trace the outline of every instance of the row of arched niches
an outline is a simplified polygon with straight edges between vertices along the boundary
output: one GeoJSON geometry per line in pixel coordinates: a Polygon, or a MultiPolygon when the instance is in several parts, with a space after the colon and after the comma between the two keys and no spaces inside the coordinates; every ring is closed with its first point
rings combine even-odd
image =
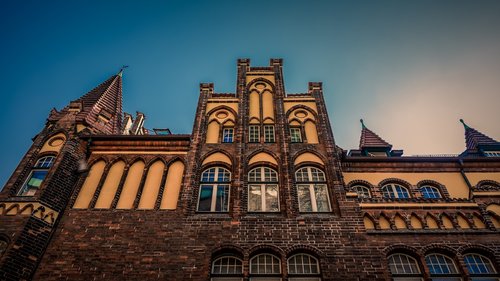
{"type": "Polygon", "coordinates": [[[161,158],[154,159],[146,162],[143,158],[132,160],[129,164],[122,159],[118,158],[109,163],[104,159],[99,159],[91,163],[91,167],[72,208],[81,209],[91,208],[106,209],[112,208],[123,209],[175,209],[180,192],[185,165],[181,159],[177,158],[167,161],[161,158]]]}

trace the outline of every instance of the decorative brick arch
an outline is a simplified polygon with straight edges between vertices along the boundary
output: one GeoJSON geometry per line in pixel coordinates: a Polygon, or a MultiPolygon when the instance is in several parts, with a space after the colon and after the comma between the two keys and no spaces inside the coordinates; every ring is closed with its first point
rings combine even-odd
{"type": "MultiPolygon", "coordinates": [[[[302,109],[307,111],[311,113],[316,119],[318,118],[318,114],[311,108],[307,106],[302,104],[298,104],[293,106],[289,109],[286,111],[285,116],[288,118],[289,115],[294,111],[298,109],[302,109]]],[[[313,119],[312,121],[316,123],[315,119],[314,121],[313,119]]],[[[301,123],[302,123],[300,120],[298,121],[301,123]]],[[[308,120],[304,120],[304,122],[306,121],[308,120]]]]}
{"type": "Polygon", "coordinates": [[[313,256],[318,259],[325,256],[325,255],[322,251],[315,247],[310,245],[304,244],[297,244],[299,245],[294,245],[289,247],[285,249],[286,257],[287,259],[296,254],[300,253],[304,253],[309,254],[313,256]]]}
{"type": "MultiPolygon", "coordinates": [[[[306,147],[304,147],[299,150],[292,155],[292,161],[290,162],[294,163],[297,158],[301,155],[305,153],[309,153],[313,154],[318,157],[322,160],[326,167],[328,162],[327,159],[324,155],[313,149],[306,147]]],[[[318,163],[318,164],[322,165],[319,163],[318,163]]],[[[323,168],[324,170],[324,167],[323,168]]]]}
{"type": "Polygon", "coordinates": [[[216,258],[226,253],[233,254],[238,257],[242,259],[244,259],[245,255],[245,251],[241,248],[238,246],[231,244],[222,244],[220,245],[215,247],[209,252],[213,253],[211,255],[211,263],[216,258]]]}
{"type": "Polygon", "coordinates": [[[233,156],[228,152],[222,149],[218,148],[216,149],[214,149],[206,153],[200,157],[197,165],[200,165],[199,167],[201,167],[201,163],[202,163],[206,160],[205,159],[212,155],[216,153],[220,153],[223,154],[229,158],[231,162],[231,165],[232,167],[235,162],[235,160],[233,156]]]}
{"type": "Polygon", "coordinates": [[[420,188],[427,185],[427,186],[431,186],[437,188],[439,188],[438,189],[442,196],[442,198],[450,198],[450,196],[446,186],[436,181],[425,179],[427,180],[422,180],[418,182],[416,186],[417,192],[420,192],[420,188]]]}
{"type": "Polygon", "coordinates": [[[281,260],[286,257],[286,253],[280,248],[276,246],[267,244],[259,244],[249,249],[248,252],[249,257],[252,257],[259,254],[264,253],[274,254],[274,255],[278,256],[281,260]]]}
{"type": "Polygon", "coordinates": [[[207,118],[208,117],[212,114],[219,110],[226,110],[231,112],[234,116],[236,120],[234,120],[235,124],[236,124],[238,118],[237,117],[238,115],[236,111],[230,107],[225,105],[219,105],[212,109],[208,112],[206,114],[207,118]]]}
{"type": "Polygon", "coordinates": [[[404,244],[396,244],[385,247],[382,251],[386,257],[396,253],[401,253],[406,254],[418,260],[419,260],[422,253],[422,252],[415,248],[404,244]]]}
{"type": "Polygon", "coordinates": [[[276,88],[273,82],[267,79],[262,77],[258,77],[250,81],[245,88],[245,92],[249,93],[248,92],[253,85],[259,82],[263,82],[269,84],[273,92],[271,93],[276,93],[276,88]]]}
{"type": "Polygon", "coordinates": [[[253,151],[246,157],[244,161],[248,166],[248,163],[251,159],[253,157],[260,153],[264,153],[268,154],[272,157],[278,162],[276,163],[280,163],[280,158],[277,154],[272,151],[268,149],[264,148],[261,147],[253,151]]]}
{"type": "Polygon", "coordinates": [[[492,188],[488,188],[485,186],[489,186],[493,187],[493,190],[500,190],[500,183],[496,181],[492,180],[480,180],[473,188],[473,189],[478,190],[489,190],[492,188]]]}
{"type": "Polygon", "coordinates": [[[439,253],[447,256],[453,259],[457,256],[458,252],[457,250],[450,247],[446,245],[436,243],[432,243],[421,248],[421,251],[424,256],[433,253],[439,253]]]}
{"type": "Polygon", "coordinates": [[[357,179],[349,182],[346,186],[349,191],[354,191],[353,188],[355,186],[359,185],[364,186],[370,189],[370,191],[373,191],[375,188],[375,186],[370,183],[369,182],[364,180],[357,179]]]}

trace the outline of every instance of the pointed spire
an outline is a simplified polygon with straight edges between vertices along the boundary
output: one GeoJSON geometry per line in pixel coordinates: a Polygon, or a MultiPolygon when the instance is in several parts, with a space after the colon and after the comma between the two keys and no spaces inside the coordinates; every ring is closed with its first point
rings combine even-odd
{"type": "Polygon", "coordinates": [[[362,130],[360,140],[359,149],[376,148],[387,148],[389,151],[392,147],[392,145],[388,143],[375,133],[367,128],[364,123],[362,118],[360,121],[362,126],[362,130]]]}
{"type": "Polygon", "coordinates": [[[127,65],[123,65],[117,75],[121,77],[122,77],[124,69],[130,67],[127,65]]]}
{"type": "Polygon", "coordinates": [[[500,142],[497,141],[487,136],[466,124],[463,119],[460,119],[460,122],[464,125],[465,133],[465,138],[466,146],[467,150],[475,150],[479,149],[479,146],[488,145],[500,145],[500,142]]]}

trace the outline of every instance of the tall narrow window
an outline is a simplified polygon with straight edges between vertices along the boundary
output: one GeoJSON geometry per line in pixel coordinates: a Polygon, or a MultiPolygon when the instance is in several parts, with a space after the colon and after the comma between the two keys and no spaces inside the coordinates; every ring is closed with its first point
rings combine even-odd
{"type": "Polygon", "coordinates": [[[457,281],[462,280],[456,266],[452,259],[444,255],[440,254],[431,254],[424,257],[428,268],[431,275],[431,280],[448,280],[457,281]]]}
{"type": "Polygon", "coordinates": [[[256,125],[253,125],[249,126],[249,142],[254,142],[252,143],[259,142],[260,136],[260,127],[256,125]]]}
{"type": "Polygon", "coordinates": [[[267,143],[274,143],[275,141],[275,134],[274,125],[265,125],[264,128],[264,141],[267,143]]]}
{"type": "Polygon", "coordinates": [[[302,280],[319,281],[321,280],[320,275],[320,269],[318,260],[312,256],[307,254],[296,254],[289,258],[287,262],[288,267],[289,281],[302,280]]]}
{"type": "Polygon", "coordinates": [[[258,280],[267,281],[277,281],[281,280],[281,264],[280,260],[276,256],[269,254],[260,254],[250,259],[250,280],[254,281],[258,280]]]}
{"type": "Polygon", "coordinates": [[[248,183],[249,189],[248,202],[248,211],[253,212],[279,212],[279,199],[278,176],[276,171],[267,167],[258,167],[251,170],[248,175],[248,183]]]}
{"type": "Polygon", "coordinates": [[[424,198],[432,199],[441,198],[441,195],[438,189],[438,188],[430,186],[422,186],[420,189],[423,199],[424,198]]]}
{"type": "Polygon", "coordinates": [[[211,277],[211,281],[241,281],[243,276],[243,269],[242,260],[233,256],[223,256],[214,260],[212,264],[211,277]]]}
{"type": "Polygon", "coordinates": [[[226,169],[222,167],[213,167],[205,170],[202,174],[200,182],[200,187],[198,207],[198,211],[203,212],[227,212],[228,210],[231,173],[226,169]]]}
{"type": "Polygon", "coordinates": [[[463,258],[472,281],[496,281],[500,280],[500,274],[497,273],[491,260],[486,257],[482,255],[476,254],[466,254],[463,258]]]}
{"type": "Polygon", "coordinates": [[[383,186],[381,190],[382,190],[382,196],[385,198],[397,198],[399,199],[410,198],[410,196],[408,190],[404,187],[398,184],[388,184],[384,186],[383,186]]]}
{"type": "Polygon", "coordinates": [[[422,281],[421,275],[422,276],[420,269],[416,260],[408,255],[402,254],[392,254],[388,259],[388,263],[390,271],[394,281],[422,281]]]}
{"type": "Polygon", "coordinates": [[[19,191],[18,195],[23,196],[33,196],[41,185],[54,161],[56,157],[52,156],[46,156],[39,159],[38,160],[35,165],[32,169],[29,176],[19,191]]]}
{"type": "Polygon", "coordinates": [[[291,142],[294,143],[300,143],[302,142],[301,129],[300,127],[291,127],[290,130],[291,142]]]}
{"type": "Polygon", "coordinates": [[[326,182],[326,178],[324,172],[317,168],[313,167],[303,167],[296,171],[295,175],[297,183],[297,190],[300,212],[330,212],[330,205],[326,182]]]}
{"type": "Polygon", "coordinates": [[[223,128],[223,135],[222,142],[225,143],[232,143],[233,141],[234,132],[234,128],[230,127],[227,127],[223,128]]]}

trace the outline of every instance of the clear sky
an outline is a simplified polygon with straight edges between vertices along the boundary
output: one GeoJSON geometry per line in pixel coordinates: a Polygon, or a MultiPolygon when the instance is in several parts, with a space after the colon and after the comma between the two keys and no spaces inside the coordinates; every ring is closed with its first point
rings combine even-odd
{"type": "Polygon", "coordinates": [[[27,1],[5,0],[0,2],[0,92],[1,98],[0,123],[2,155],[0,170],[0,187],[7,180],[31,144],[31,139],[42,129],[51,107],[60,109],[115,73],[125,64],[130,66],[124,74],[124,110],[132,113],[139,109],[147,115],[147,128],[168,127],[175,133],[191,133],[200,82],[214,82],[216,92],[235,92],[236,58],[250,58],[253,66],[267,66],[270,58],[284,58],[285,90],[290,93],[305,92],[309,81],[322,81],[336,143],[345,149],[357,148],[361,128],[358,120],[363,117],[367,126],[406,154],[461,153],[464,149],[463,127],[457,120],[464,118],[467,124],[500,141],[500,1],[421,0],[417,1],[236,1],[27,1]]]}

